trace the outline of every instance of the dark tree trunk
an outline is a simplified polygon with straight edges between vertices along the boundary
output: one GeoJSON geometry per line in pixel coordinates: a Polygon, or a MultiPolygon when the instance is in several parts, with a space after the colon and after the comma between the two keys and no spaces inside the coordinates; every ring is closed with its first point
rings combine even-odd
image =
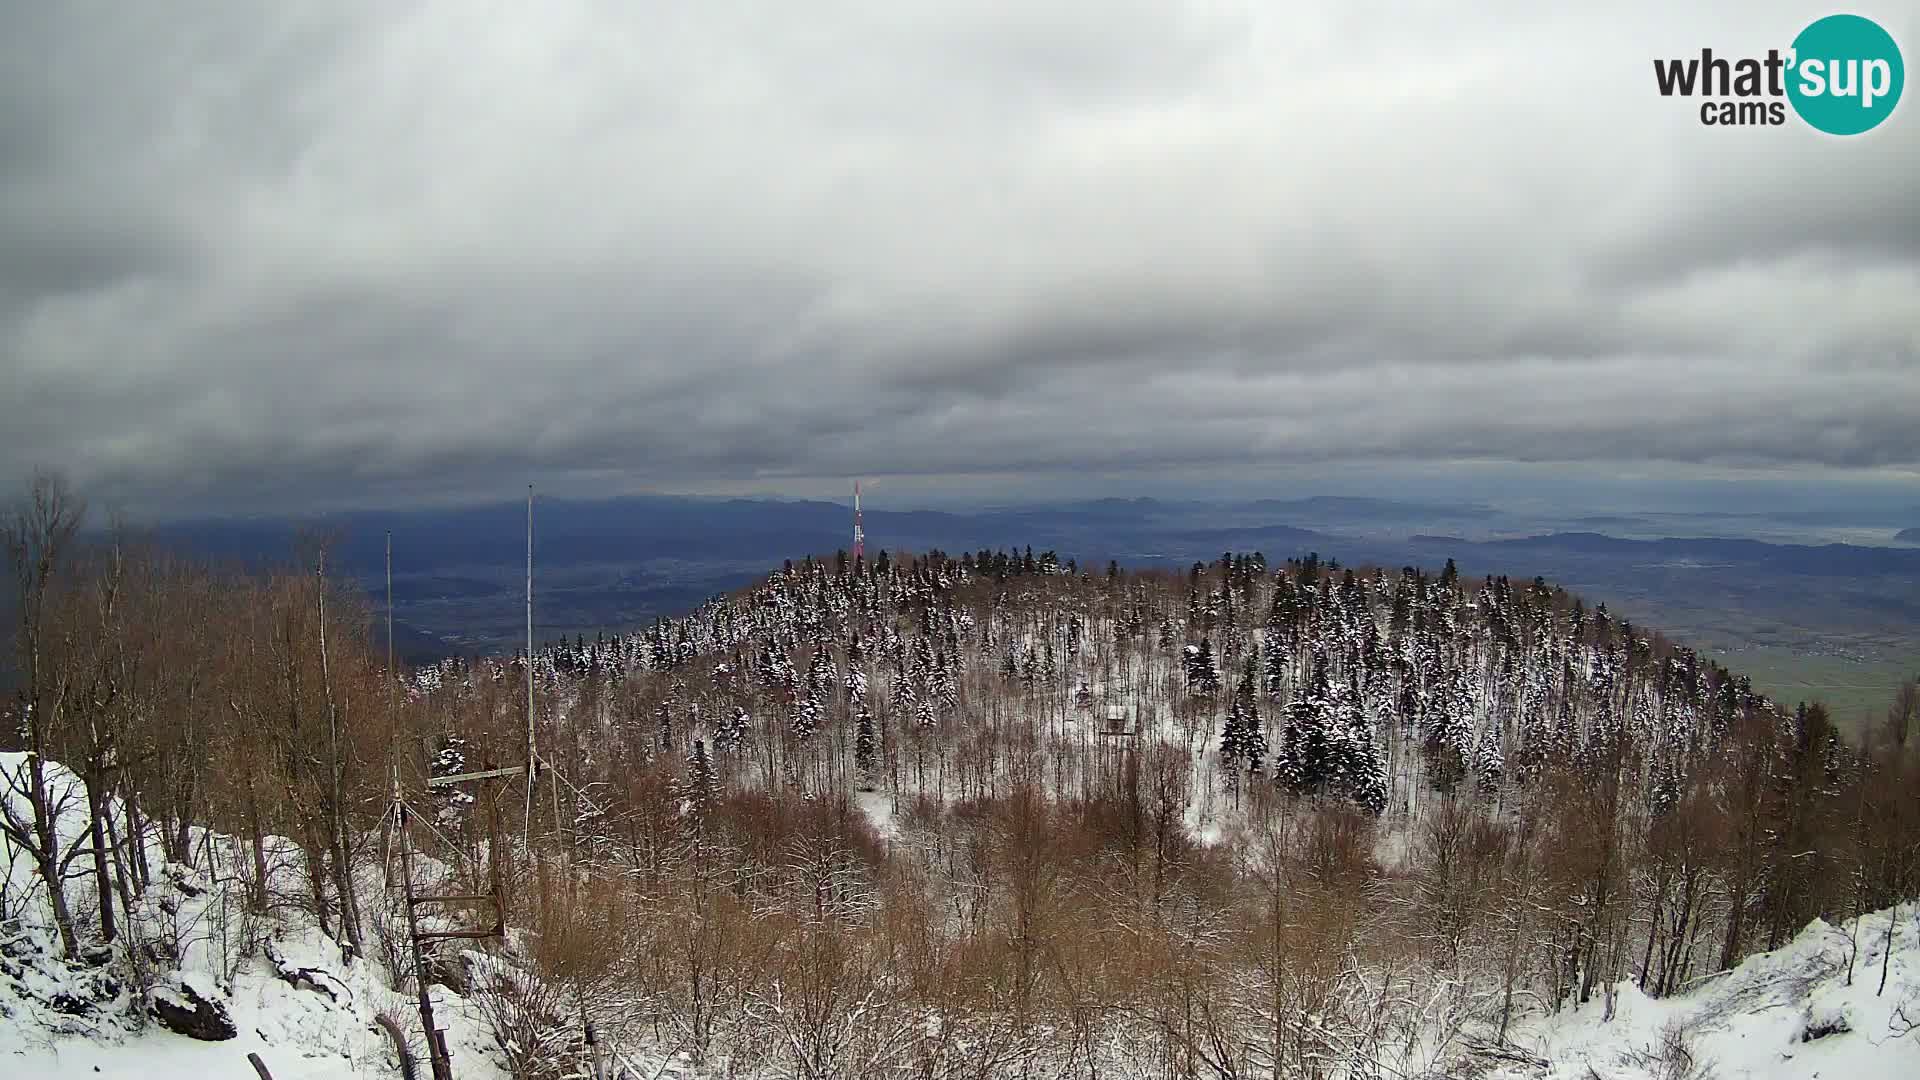
{"type": "Polygon", "coordinates": [[[102,941],[112,942],[116,936],[116,923],[114,913],[114,893],[107,841],[104,828],[106,812],[106,792],[104,782],[91,772],[85,779],[86,795],[89,813],[89,831],[95,880],[99,903],[102,941]]]}
{"type": "Polygon", "coordinates": [[[356,894],[352,877],[351,861],[343,822],[338,822],[332,830],[332,875],[341,910],[340,919],[345,943],[355,957],[362,955],[364,950],[356,894]]]}
{"type": "Polygon", "coordinates": [[[124,916],[129,927],[133,927],[135,898],[132,890],[134,883],[123,853],[121,840],[112,815],[102,815],[111,848],[114,880],[124,916]]]}
{"type": "Polygon", "coordinates": [[[302,828],[306,841],[303,845],[311,902],[321,933],[329,938],[334,937],[325,890],[327,847],[315,840],[311,823],[302,828]]]}
{"type": "Polygon", "coordinates": [[[141,895],[151,883],[151,872],[145,849],[145,832],[146,822],[140,811],[130,785],[124,783],[122,795],[127,817],[127,837],[131,847],[127,857],[134,879],[135,891],[141,895]]]}

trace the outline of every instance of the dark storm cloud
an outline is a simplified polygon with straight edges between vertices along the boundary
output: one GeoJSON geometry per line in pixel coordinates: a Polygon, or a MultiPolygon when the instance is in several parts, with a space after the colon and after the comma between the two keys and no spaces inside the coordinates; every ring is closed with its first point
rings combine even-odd
{"type": "MultiPolygon", "coordinates": [[[[284,12],[271,5],[11,5],[0,49],[0,462],[59,464],[101,492],[137,501],[358,500],[497,491],[518,482],[736,489],[847,475],[1105,474],[1367,460],[1610,461],[1920,470],[1920,202],[1912,198],[1920,135],[1911,101],[1871,136],[1834,141],[1800,127],[1710,130],[1689,104],[1653,92],[1651,57],[1781,47],[1818,12],[1784,4],[1630,5],[1584,16],[1508,2],[1446,12],[1364,3],[1289,14],[1274,6],[1059,0],[997,6],[923,3],[509,5],[345,3],[284,12]]],[[[1874,12],[1912,52],[1920,24],[1910,6],[1874,12]]]]}

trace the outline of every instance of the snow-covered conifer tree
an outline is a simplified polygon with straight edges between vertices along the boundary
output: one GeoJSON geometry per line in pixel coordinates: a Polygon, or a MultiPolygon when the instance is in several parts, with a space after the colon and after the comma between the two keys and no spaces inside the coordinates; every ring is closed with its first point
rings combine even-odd
{"type": "Polygon", "coordinates": [[[1259,773],[1266,755],[1267,744],[1259,716],[1255,686],[1255,663],[1249,656],[1242,678],[1230,704],[1221,737],[1220,755],[1225,762],[1251,773],[1259,773]]]}
{"type": "Polygon", "coordinates": [[[856,712],[855,729],[854,762],[856,773],[856,781],[862,790],[872,790],[878,770],[878,750],[874,717],[870,710],[863,705],[856,712]]]}

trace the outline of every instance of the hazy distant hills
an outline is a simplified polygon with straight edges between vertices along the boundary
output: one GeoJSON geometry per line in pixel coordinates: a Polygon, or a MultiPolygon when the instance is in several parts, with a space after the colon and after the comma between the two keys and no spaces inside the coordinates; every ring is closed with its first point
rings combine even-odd
{"type": "Polygon", "coordinates": [[[1372,498],[1316,496],[1289,500],[1261,499],[1247,504],[1250,509],[1290,519],[1338,520],[1354,522],[1396,523],[1415,518],[1429,520],[1483,520],[1497,517],[1498,511],[1486,506],[1434,504],[1372,498]]]}
{"type": "Polygon", "coordinates": [[[1912,527],[1902,529],[1894,536],[1897,541],[1909,543],[1920,543],[1920,527],[1912,527]]]}
{"type": "MultiPolygon", "coordinates": [[[[1553,519],[1482,506],[1335,496],[1231,501],[1108,499],[958,511],[866,509],[868,552],[1034,548],[1098,571],[1109,561],[1180,568],[1230,552],[1262,551],[1273,561],[1313,551],[1348,565],[1438,566],[1452,557],[1463,573],[1541,576],[1576,589],[1628,618],[1669,629],[1703,647],[1743,656],[1744,670],[1759,666],[1754,651],[1888,665],[1862,684],[1849,667],[1840,686],[1868,697],[1901,668],[1920,664],[1920,548],[1812,541],[1873,530],[1842,515],[1795,523],[1786,516],[1628,512],[1553,519]]],[[[851,545],[851,509],[842,502],[645,495],[605,500],[540,499],[536,518],[537,621],[542,638],[628,628],[689,609],[707,597],[745,585],[785,559],[832,554],[851,545]]],[[[336,562],[380,594],[386,531],[393,531],[398,642],[410,656],[512,650],[524,634],[524,502],[466,508],[352,513],[303,520],[233,519],[173,523],[153,531],[165,543],[219,558],[252,562],[290,559],[301,532],[320,529],[336,537],[336,562]]],[[[1900,538],[1920,541],[1920,529],[1909,529],[1900,538]]]]}
{"type": "Polygon", "coordinates": [[[1624,539],[1591,532],[1576,532],[1492,541],[1466,547],[1491,551],[1570,552],[1616,556],[1636,560],[1675,560],[1748,566],[1756,569],[1826,576],[1893,575],[1920,573],[1920,551],[1838,544],[1813,546],[1769,543],[1748,539],[1703,537],[1697,538],[1624,539]]]}

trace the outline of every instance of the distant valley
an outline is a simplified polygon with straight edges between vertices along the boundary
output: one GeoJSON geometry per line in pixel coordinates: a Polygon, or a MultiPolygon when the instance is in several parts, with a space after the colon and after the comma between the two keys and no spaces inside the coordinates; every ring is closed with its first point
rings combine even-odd
{"type": "MultiPolygon", "coordinates": [[[[1636,622],[1662,629],[1728,660],[1778,697],[1823,697],[1843,716],[1880,706],[1898,679],[1920,667],[1920,550],[1898,543],[1920,535],[1884,525],[1919,513],[1686,514],[1634,512],[1557,517],[1483,506],[1351,497],[1233,500],[1114,499],[955,511],[866,509],[869,557],[882,550],[962,552],[1012,544],[1050,550],[1084,568],[1163,566],[1178,569],[1229,552],[1263,551],[1271,560],[1313,551],[1348,565],[1439,566],[1451,557],[1463,573],[1548,577],[1636,622]],[[1878,535],[1879,544],[1825,541],[1832,535],[1878,535]]],[[[536,516],[537,622],[542,639],[626,629],[687,610],[709,596],[744,586],[784,559],[831,555],[850,546],[851,510],[844,503],[645,495],[598,501],[540,500],[536,516]]],[[[337,559],[376,596],[382,592],[386,532],[393,531],[397,644],[413,658],[513,650],[524,636],[524,505],[516,502],[452,510],[352,513],[313,519],[220,519],[172,523],[154,529],[160,541],[217,558],[248,561],[289,558],[302,531],[332,535],[337,559]]]]}

